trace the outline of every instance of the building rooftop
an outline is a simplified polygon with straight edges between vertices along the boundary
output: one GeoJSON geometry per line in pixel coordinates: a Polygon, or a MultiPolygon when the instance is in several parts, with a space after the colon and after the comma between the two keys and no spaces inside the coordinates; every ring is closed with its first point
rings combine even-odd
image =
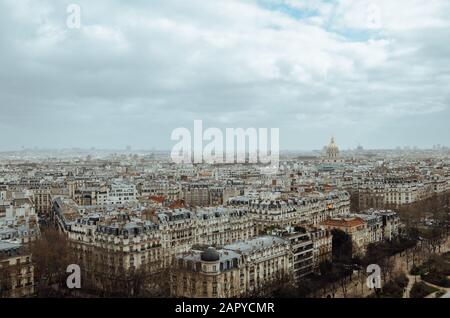
{"type": "Polygon", "coordinates": [[[328,226],[337,227],[353,227],[363,225],[365,224],[365,221],[358,217],[345,217],[341,218],[336,218],[328,219],[322,222],[321,224],[328,226]]]}
{"type": "Polygon", "coordinates": [[[5,241],[0,241],[0,253],[7,253],[11,251],[16,251],[20,248],[21,244],[19,243],[13,243],[5,241]]]}
{"type": "Polygon", "coordinates": [[[245,254],[249,254],[253,253],[258,250],[270,247],[271,246],[279,244],[288,244],[288,242],[280,237],[272,236],[262,236],[246,241],[233,243],[224,246],[224,249],[231,250],[241,253],[245,254]]]}

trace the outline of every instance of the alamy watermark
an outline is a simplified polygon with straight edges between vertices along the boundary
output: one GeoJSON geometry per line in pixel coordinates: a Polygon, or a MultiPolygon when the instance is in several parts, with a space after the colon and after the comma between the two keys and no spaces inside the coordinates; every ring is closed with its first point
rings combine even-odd
{"type": "Polygon", "coordinates": [[[71,4],[69,5],[68,5],[66,10],[68,15],[66,21],[66,26],[70,29],[80,29],[81,25],[81,6],[78,4],[71,4]]]}
{"type": "Polygon", "coordinates": [[[366,284],[367,282],[367,287],[371,289],[380,289],[381,287],[381,269],[379,265],[375,264],[370,264],[367,268],[367,272],[368,274],[366,284]]]}
{"type": "Polygon", "coordinates": [[[372,29],[379,29],[382,27],[381,14],[381,10],[379,6],[373,3],[370,3],[366,10],[366,24],[367,28],[372,29]]]}
{"type": "Polygon", "coordinates": [[[171,141],[179,141],[173,147],[171,153],[171,158],[174,162],[179,164],[186,163],[204,163],[215,164],[226,163],[230,164],[235,163],[257,163],[269,166],[272,169],[278,169],[279,163],[279,128],[249,128],[245,129],[241,128],[226,128],[224,133],[221,129],[213,127],[203,130],[203,124],[202,120],[194,120],[193,135],[190,130],[184,127],[173,129],[171,136],[171,141]]]}
{"type": "Polygon", "coordinates": [[[80,289],[81,287],[81,270],[79,265],[75,264],[71,264],[67,267],[66,272],[71,274],[66,278],[66,284],[69,289],[80,289]]]}

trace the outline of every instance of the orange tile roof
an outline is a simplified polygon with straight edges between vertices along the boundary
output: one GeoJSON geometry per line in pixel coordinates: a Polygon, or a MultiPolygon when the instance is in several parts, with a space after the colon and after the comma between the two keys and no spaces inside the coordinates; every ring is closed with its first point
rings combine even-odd
{"type": "Polygon", "coordinates": [[[322,222],[321,224],[326,226],[335,227],[354,227],[362,225],[366,224],[365,223],[365,221],[360,218],[356,217],[354,218],[346,218],[332,219],[328,219],[322,222]]]}
{"type": "Polygon", "coordinates": [[[184,200],[175,200],[175,201],[171,203],[168,207],[172,209],[184,208],[185,207],[184,200]]]}
{"type": "Polygon", "coordinates": [[[163,203],[165,201],[165,197],[163,196],[150,196],[149,199],[159,203],[163,203]]]}

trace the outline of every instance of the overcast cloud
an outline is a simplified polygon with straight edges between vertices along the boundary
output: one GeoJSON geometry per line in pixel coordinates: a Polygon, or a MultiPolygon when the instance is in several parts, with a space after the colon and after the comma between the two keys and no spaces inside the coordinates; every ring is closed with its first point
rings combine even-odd
{"type": "Polygon", "coordinates": [[[288,0],[205,0],[123,1],[0,0],[0,149],[81,147],[120,148],[124,147],[169,149],[175,143],[169,140],[171,131],[178,127],[192,128],[194,119],[202,119],[206,127],[280,127],[281,149],[319,149],[334,135],[342,148],[354,148],[360,143],[367,148],[382,148],[409,145],[423,147],[447,143],[450,136],[450,2],[446,0],[344,0],[340,1],[288,0]],[[66,26],[67,6],[72,3],[81,5],[81,29],[70,29],[66,26]]]}

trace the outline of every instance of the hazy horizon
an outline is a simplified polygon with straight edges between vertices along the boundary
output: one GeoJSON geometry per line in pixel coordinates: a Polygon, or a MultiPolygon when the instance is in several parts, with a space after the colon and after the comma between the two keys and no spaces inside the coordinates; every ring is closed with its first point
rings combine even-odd
{"type": "MultiPolygon", "coordinates": [[[[46,151],[82,151],[86,152],[91,151],[116,152],[128,152],[132,153],[141,151],[148,152],[171,152],[170,148],[165,149],[151,148],[131,148],[127,149],[127,147],[121,148],[111,148],[89,147],[65,147],[59,148],[37,147],[33,147],[29,148],[23,147],[25,148],[18,149],[0,150],[0,153],[17,152],[29,151],[33,152],[46,151]]],[[[402,151],[409,150],[439,150],[433,147],[439,146],[441,150],[450,150],[450,146],[437,144],[429,147],[407,146],[399,146],[392,148],[367,148],[363,147],[361,151],[394,151],[398,150],[402,151]]],[[[308,149],[280,149],[280,152],[324,152],[323,146],[322,148],[308,149]]],[[[351,152],[359,150],[355,147],[356,148],[338,148],[343,152],[351,152]]]]}

